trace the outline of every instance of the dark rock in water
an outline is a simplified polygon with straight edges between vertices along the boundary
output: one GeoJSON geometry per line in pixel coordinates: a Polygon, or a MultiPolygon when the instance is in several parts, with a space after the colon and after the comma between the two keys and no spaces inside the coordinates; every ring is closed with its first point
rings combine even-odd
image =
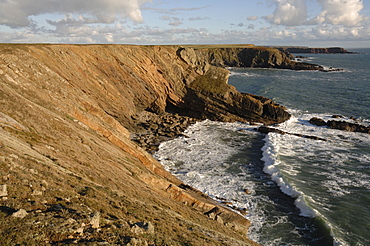
{"type": "Polygon", "coordinates": [[[313,124],[314,125],[321,126],[325,126],[327,125],[325,121],[322,119],[315,117],[313,119],[312,117],[309,121],[309,123],[313,124]]]}
{"type": "Polygon", "coordinates": [[[259,132],[267,134],[268,133],[273,132],[281,134],[286,134],[287,132],[282,131],[278,129],[264,126],[262,126],[258,128],[258,130],[259,132]]]}
{"type": "Polygon", "coordinates": [[[353,132],[359,132],[366,133],[370,134],[370,127],[364,126],[356,123],[352,123],[344,121],[336,121],[332,120],[327,122],[327,126],[331,128],[332,129],[336,129],[353,132]]]}
{"type": "MultiPolygon", "coordinates": [[[[366,133],[370,134],[370,128],[369,126],[365,126],[357,123],[353,123],[345,121],[331,120],[330,120],[326,122],[322,119],[314,117],[309,120],[310,123],[314,125],[321,126],[327,126],[332,129],[345,130],[343,131],[358,132],[366,133]]],[[[333,115],[332,118],[344,118],[343,116],[339,115],[333,115]]]]}
{"type": "Polygon", "coordinates": [[[344,118],[344,116],[340,115],[333,115],[332,118],[344,118]]]}
{"type": "Polygon", "coordinates": [[[319,137],[307,135],[299,134],[295,133],[291,133],[287,132],[274,128],[263,126],[262,126],[257,129],[257,130],[262,133],[266,133],[265,134],[272,132],[277,133],[284,135],[284,134],[297,136],[298,137],[306,138],[316,140],[326,141],[328,140],[319,137]]]}

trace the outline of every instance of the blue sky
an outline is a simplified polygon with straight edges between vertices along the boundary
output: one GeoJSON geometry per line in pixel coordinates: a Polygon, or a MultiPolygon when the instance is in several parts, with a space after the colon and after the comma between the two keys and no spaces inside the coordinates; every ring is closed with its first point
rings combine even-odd
{"type": "Polygon", "coordinates": [[[346,48],[357,47],[370,47],[370,1],[352,0],[193,0],[65,0],[0,0],[0,42],[73,43],[112,43],[135,44],[201,44],[250,43],[258,45],[283,45],[320,46],[341,46],[346,48]]]}

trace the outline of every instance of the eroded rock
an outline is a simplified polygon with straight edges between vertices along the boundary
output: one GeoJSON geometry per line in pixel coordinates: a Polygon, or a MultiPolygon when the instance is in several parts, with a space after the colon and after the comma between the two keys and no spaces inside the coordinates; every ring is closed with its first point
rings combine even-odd
{"type": "Polygon", "coordinates": [[[8,196],[7,186],[8,185],[4,184],[0,186],[0,197],[4,197],[8,196]]]}
{"type": "Polygon", "coordinates": [[[13,217],[22,219],[26,217],[28,215],[27,211],[23,209],[19,209],[18,211],[12,214],[13,217]]]}

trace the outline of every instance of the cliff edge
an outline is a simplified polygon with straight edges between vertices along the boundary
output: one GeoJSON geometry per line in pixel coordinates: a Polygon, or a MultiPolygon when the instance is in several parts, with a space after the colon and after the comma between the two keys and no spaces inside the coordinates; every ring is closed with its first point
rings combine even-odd
{"type": "Polygon", "coordinates": [[[244,217],[213,201],[200,192],[186,185],[166,171],[155,159],[136,143],[132,141],[132,135],[148,131],[141,124],[169,115],[198,120],[206,118],[225,121],[259,122],[267,124],[282,122],[290,117],[283,107],[266,98],[237,92],[235,88],[227,84],[228,72],[206,53],[191,48],[175,46],[91,45],[1,44],[0,49],[0,181],[0,232],[4,245],[27,243],[31,245],[41,245],[75,243],[95,243],[147,245],[257,245],[246,237],[249,223],[244,217]]]}

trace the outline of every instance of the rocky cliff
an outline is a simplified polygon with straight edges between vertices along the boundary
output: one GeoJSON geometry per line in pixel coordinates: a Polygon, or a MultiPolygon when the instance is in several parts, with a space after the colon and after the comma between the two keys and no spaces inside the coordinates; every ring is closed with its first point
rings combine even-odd
{"type": "MultiPolygon", "coordinates": [[[[21,244],[40,245],[71,243],[99,243],[142,245],[256,245],[246,237],[249,222],[244,217],[211,200],[205,195],[183,183],[170,174],[149,154],[136,143],[132,141],[133,135],[146,134],[153,129],[144,126],[149,122],[158,122],[171,115],[186,125],[197,120],[208,118],[213,120],[272,123],[282,122],[290,117],[283,107],[266,98],[237,92],[235,88],[227,84],[228,70],[218,66],[233,64],[232,54],[222,59],[229,51],[209,51],[173,46],[89,45],[45,45],[1,44],[0,49],[0,193],[0,236],[5,245],[21,244]]],[[[263,58],[269,66],[276,67],[277,59],[263,58]]],[[[236,65],[248,65],[243,57],[236,65]]],[[[251,64],[262,64],[256,56],[251,64]]],[[[275,50],[275,56],[281,55],[275,50]]]]}
{"type": "Polygon", "coordinates": [[[323,54],[340,54],[353,53],[348,51],[343,48],[339,47],[318,48],[309,47],[275,47],[278,48],[280,50],[291,53],[304,53],[323,54]]]}
{"type": "Polygon", "coordinates": [[[202,57],[206,57],[209,62],[213,65],[217,66],[230,67],[243,67],[266,68],[291,69],[294,70],[323,70],[323,67],[318,65],[314,64],[299,62],[292,61],[290,57],[286,53],[274,48],[262,47],[254,46],[256,47],[236,47],[208,48],[198,49],[195,45],[196,53],[202,57]]]}

